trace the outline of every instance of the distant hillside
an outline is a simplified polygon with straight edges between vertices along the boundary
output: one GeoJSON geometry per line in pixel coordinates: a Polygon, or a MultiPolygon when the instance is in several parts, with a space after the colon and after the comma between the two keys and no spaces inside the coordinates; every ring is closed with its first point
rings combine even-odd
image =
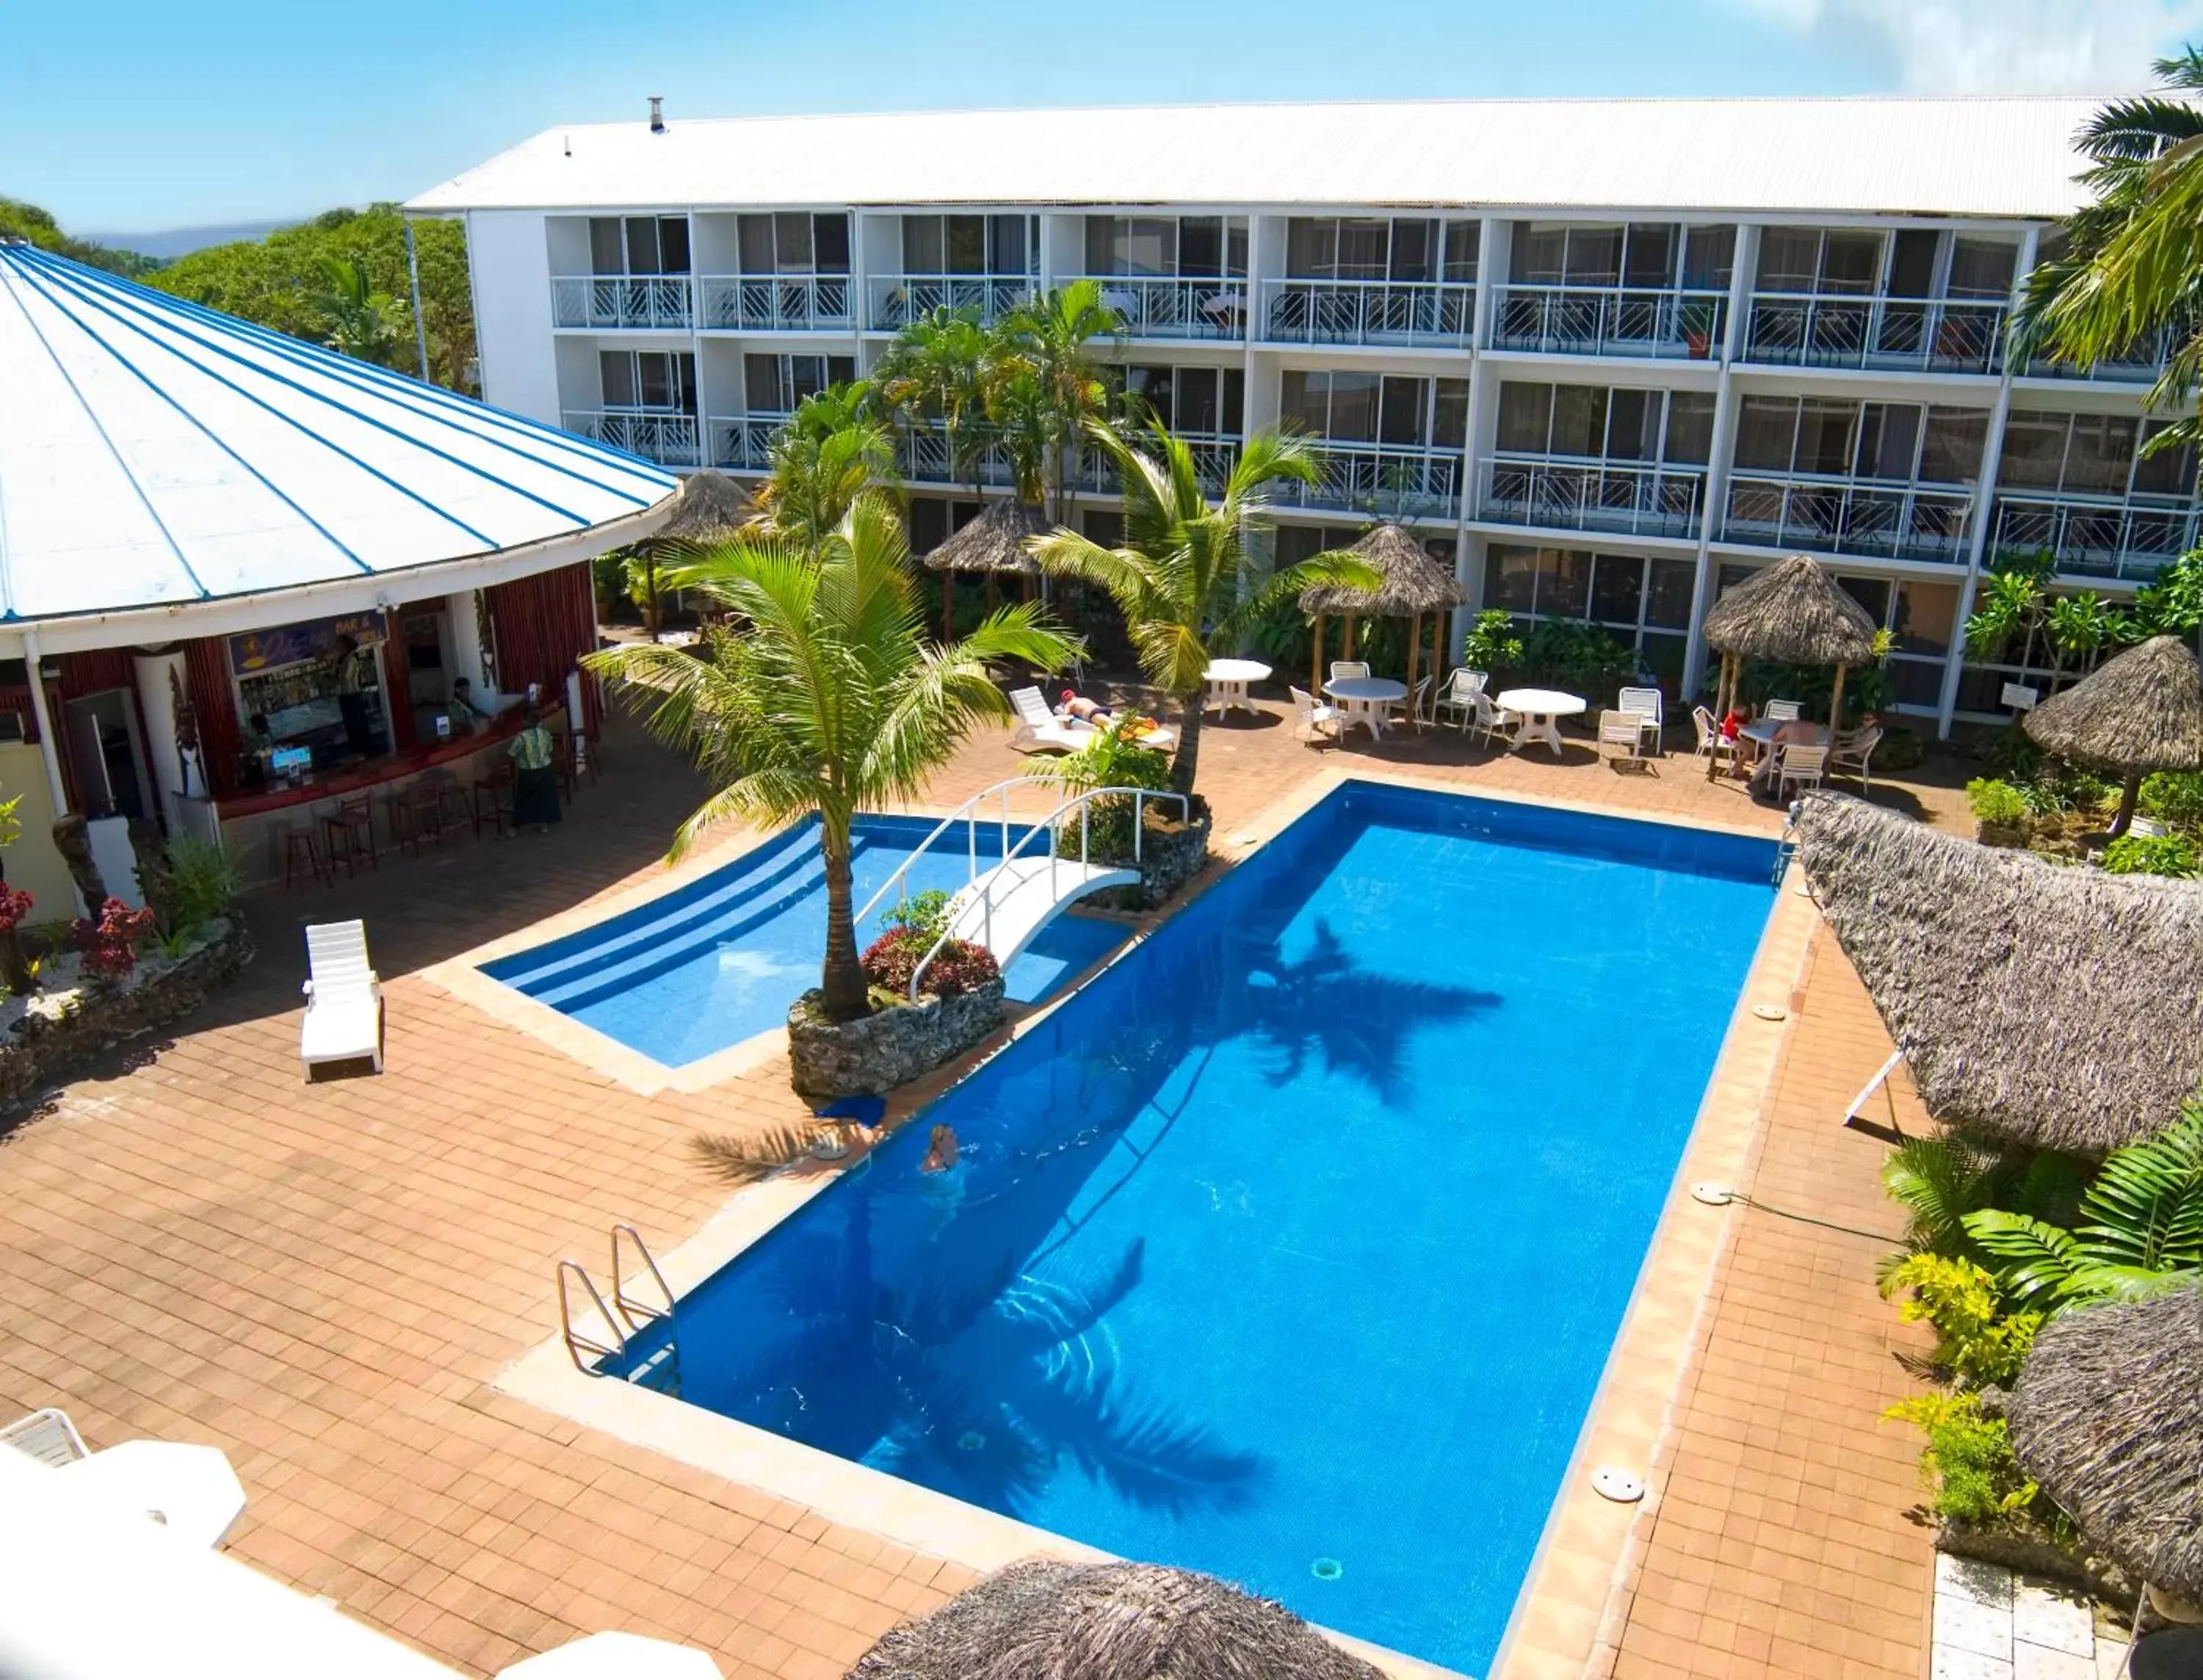
{"type": "Polygon", "coordinates": [[[62,231],[52,215],[39,206],[0,196],[0,235],[23,238],[32,245],[94,267],[129,276],[141,275],[159,266],[157,260],[136,250],[113,247],[99,241],[69,236],[62,231]]]}
{"type": "Polygon", "coordinates": [[[210,246],[244,241],[258,241],[275,231],[307,218],[289,218],[128,233],[90,233],[82,237],[94,243],[133,251],[164,262],[210,246]]]}

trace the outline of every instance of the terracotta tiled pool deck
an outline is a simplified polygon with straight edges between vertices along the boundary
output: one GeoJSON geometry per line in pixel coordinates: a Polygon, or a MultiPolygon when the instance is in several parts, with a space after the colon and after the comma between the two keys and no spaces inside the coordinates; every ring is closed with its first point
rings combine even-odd
{"type": "MultiPolygon", "coordinates": [[[[498,1375],[556,1330],[552,1265],[564,1254],[596,1261],[611,1221],[632,1219],[661,1253],[694,1235],[727,1197],[688,1164],[689,1135],[800,1113],[777,1061],[700,1092],[638,1093],[452,998],[418,971],[647,873],[700,790],[685,770],[625,731],[561,831],[396,859],[356,881],[254,900],[258,962],[174,1035],[78,1079],[0,1142],[0,1280],[11,1311],[0,1345],[0,1412],[63,1405],[96,1447],[138,1435],[210,1441],[229,1451],[252,1500],[231,1543],[236,1555],[460,1667],[483,1673],[585,1631],[628,1627],[706,1648],[733,1677],[836,1676],[886,1627],[966,1584],[972,1571],[524,1405],[496,1388],[498,1375]],[[304,1085],[295,1058],[301,923],[364,914],[390,1002],[388,1073],[304,1085]]],[[[1644,1335],[1689,1367],[1653,1400],[1623,1394],[1621,1422],[1662,1441],[1643,1507],[1601,1512],[1621,1564],[1568,1551],[1565,1509],[1509,1667],[1516,1674],[1922,1676],[1931,1584],[1926,1536],[1905,1515],[1917,1498],[1911,1442],[1875,1416],[1910,1386],[1894,1356],[1910,1337],[1873,1291],[1873,1263],[1896,1223],[1875,1182],[1882,1145],[1838,1123],[1845,1104],[1888,1052],[1887,1041],[1847,964],[1798,899],[1790,1017],[1759,1045],[1764,1094],[1722,1119],[1711,1104],[1693,1151],[1722,1136],[1751,1199],[1677,1230],[1704,1253],[1704,1287],[1680,1317],[1648,1317],[1644,1335]]],[[[1616,773],[1575,744],[1565,763],[1471,752],[1456,736],[1316,752],[1276,710],[1204,735],[1202,776],[1227,855],[1267,810],[1329,771],[1373,774],[1774,832],[1780,816],[1673,757],[1654,775],[1616,773]]],[[[930,792],[940,806],[1017,771],[1017,758],[993,737],[972,743],[930,792]]],[[[1963,808],[1952,779],[1891,787],[1889,801],[1935,821],[1963,808]]],[[[1875,1117],[1923,1124],[1908,1088],[1885,1099],[1875,1117]]]]}

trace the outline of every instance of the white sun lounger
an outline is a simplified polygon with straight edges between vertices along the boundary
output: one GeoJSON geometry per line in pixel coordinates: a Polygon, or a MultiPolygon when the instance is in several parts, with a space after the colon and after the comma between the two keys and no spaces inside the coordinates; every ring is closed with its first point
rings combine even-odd
{"type": "Polygon", "coordinates": [[[56,1408],[38,1409],[0,1429],[0,1443],[54,1468],[89,1457],[89,1451],[67,1413],[56,1408]]]}
{"type": "Polygon", "coordinates": [[[307,1005],[301,1030],[300,1056],[308,1071],[321,1063],[369,1058],[378,1074],[383,1068],[383,1006],[378,976],[369,965],[363,923],[357,921],[308,927],[306,934],[310,976],[303,986],[307,1005]]]}
{"type": "Polygon", "coordinates": [[[1080,750],[1095,734],[1090,725],[1056,719],[1037,687],[1027,687],[1011,691],[1008,697],[1018,718],[1019,728],[1010,745],[1025,752],[1042,748],[1069,752],[1080,750]]]}

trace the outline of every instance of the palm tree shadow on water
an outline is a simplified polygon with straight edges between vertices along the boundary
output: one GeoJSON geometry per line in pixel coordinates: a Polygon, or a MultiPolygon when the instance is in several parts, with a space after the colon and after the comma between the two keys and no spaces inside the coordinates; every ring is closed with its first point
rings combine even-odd
{"type": "Polygon", "coordinates": [[[1212,1426],[1139,1393],[1138,1361],[1161,1366],[1184,1349],[1125,1350],[1104,1321],[1142,1287],[1147,1256],[1144,1238],[1095,1253],[1094,1217],[1162,1158],[1223,1044],[1252,1038],[1267,1052],[1261,1076],[1273,1090],[1290,1087],[1315,1058],[1391,1105],[1407,1100],[1409,1056],[1420,1032],[1497,1005],[1495,994],[1366,968],[1327,919],[1318,919],[1304,941],[1287,939],[1299,905],[1273,893],[1202,923],[1166,931],[1142,969],[1113,976],[1044,1025],[1030,1052],[991,1064],[962,1089],[951,1111],[965,1156],[953,1174],[921,1174],[924,1124],[910,1128],[747,1256],[708,1310],[727,1317],[700,1347],[683,1326],[683,1389],[690,1400],[1013,1517],[1031,1512],[1062,1472],[1077,1471],[1130,1505],[1172,1515],[1240,1509],[1261,1497],[1274,1466],[1212,1426]]]}

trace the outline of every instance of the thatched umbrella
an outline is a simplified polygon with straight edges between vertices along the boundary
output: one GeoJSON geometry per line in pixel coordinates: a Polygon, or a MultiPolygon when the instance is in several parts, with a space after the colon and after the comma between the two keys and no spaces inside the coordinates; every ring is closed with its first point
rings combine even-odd
{"type": "Polygon", "coordinates": [[[747,491],[722,474],[705,469],[688,475],[682,482],[672,514],[655,533],[631,547],[646,566],[647,600],[645,609],[648,634],[656,641],[660,629],[658,600],[658,569],[662,564],[678,564],[702,551],[731,540],[751,519],[754,510],[747,491]]]}
{"type": "Polygon", "coordinates": [[[2021,1143],[2097,1156],[2163,1129],[2203,1081],[2203,884],[2059,866],[2021,850],[1987,847],[1844,794],[1816,790],[1803,799],[1797,828],[1802,859],[1820,907],[1910,1064],[1927,1108],[1940,1121],[2021,1143]]]}
{"type": "MultiPolygon", "coordinates": [[[[1300,609],[1314,618],[1314,687],[1320,693],[1323,667],[1323,624],[1326,615],[1340,615],[1345,619],[1344,657],[1352,658],[1355,620],[1358,617],[1403,617],[1411,620],[1407,681],[1411,694],[1418,675],[1421,648],[1421,619],[1426,615],[1441,615],[1467,601],[1466,592],[1450,572],[1432,558],[1419,539],[1397,524],[1382,522],[1354,542],[1350,550],[1379,575],[1379,584],[1367,589],[1337,584],[1317,585],[1302,592],[1300,609]]],[[[1434,672],[1443,662],[1443,616],[1431,660],[1434,672]]]]}
{"type": "MultiPolygon", "coordinates": [[[[1877,630],[1867,611],[1810,557],[1798,554],[1764,569],[1731,589],[1707,613],[1704,628],[1708,645],[1724,655],[1716,711],[1724,716],[1733,703],[1735,678],[1744,661],[1759,659],[1785,663],[1835,667],[1829,727],[1832,734],[1839,727],[1845,677],[1848,667],[1873,659],[1877,630]]],[[[1707,777],[1713,778],[1716,757],[1709,754],[1707,777]]]]}
{"type": "Polygon", "coordinates": [[[2154,771],[2203,769],[2203,678],[2196,656],[2180,639],[2170,635],[2155,637],[2119,654],[2072,687],[2054,695],[2023,716],[2023,730],[2042,749],[2071,763],[2117,774],[2124,779],[2120,805],[2109,833],[2115,838],[2128,831],[2143,776],[2154,771]]]}
{"type": "Polygon", "coordinates": [[[2067,1312],[2046,1324],[2037,1335],[2007,1408],[2017,1461],[2102,1550],[2153,1587],[2190,1600],[2203,1600],[2203,1294],[2188,1288],[2143,1301],[2108,1304],[2067,1312]]]}
{"type": "Polygon", "coordinates": [[[1012,497],[991,504],[923,557],[927,569],[943,573],[943,638],[953,634],[951,612],[954,574],[984,574],[988,604],[994,604],[996,575],[1009,574],[1025,578],[1027,591],[1042,569],[1027,548],[1028,539],[1046,534],[1052,528],[1040,510],[1012,497]]]}
{"type": "Polygon", "coordinates": [[[1142,1563],[1074,1564],[1036,1559],[1013,1565],[965,1592],[925,1618],[889,1631],[848,1672],[848,1680],[1380,1680],[1379,1671],[1339,1648],[1284,1608],[1206,1576],[1142,1563]]]}

